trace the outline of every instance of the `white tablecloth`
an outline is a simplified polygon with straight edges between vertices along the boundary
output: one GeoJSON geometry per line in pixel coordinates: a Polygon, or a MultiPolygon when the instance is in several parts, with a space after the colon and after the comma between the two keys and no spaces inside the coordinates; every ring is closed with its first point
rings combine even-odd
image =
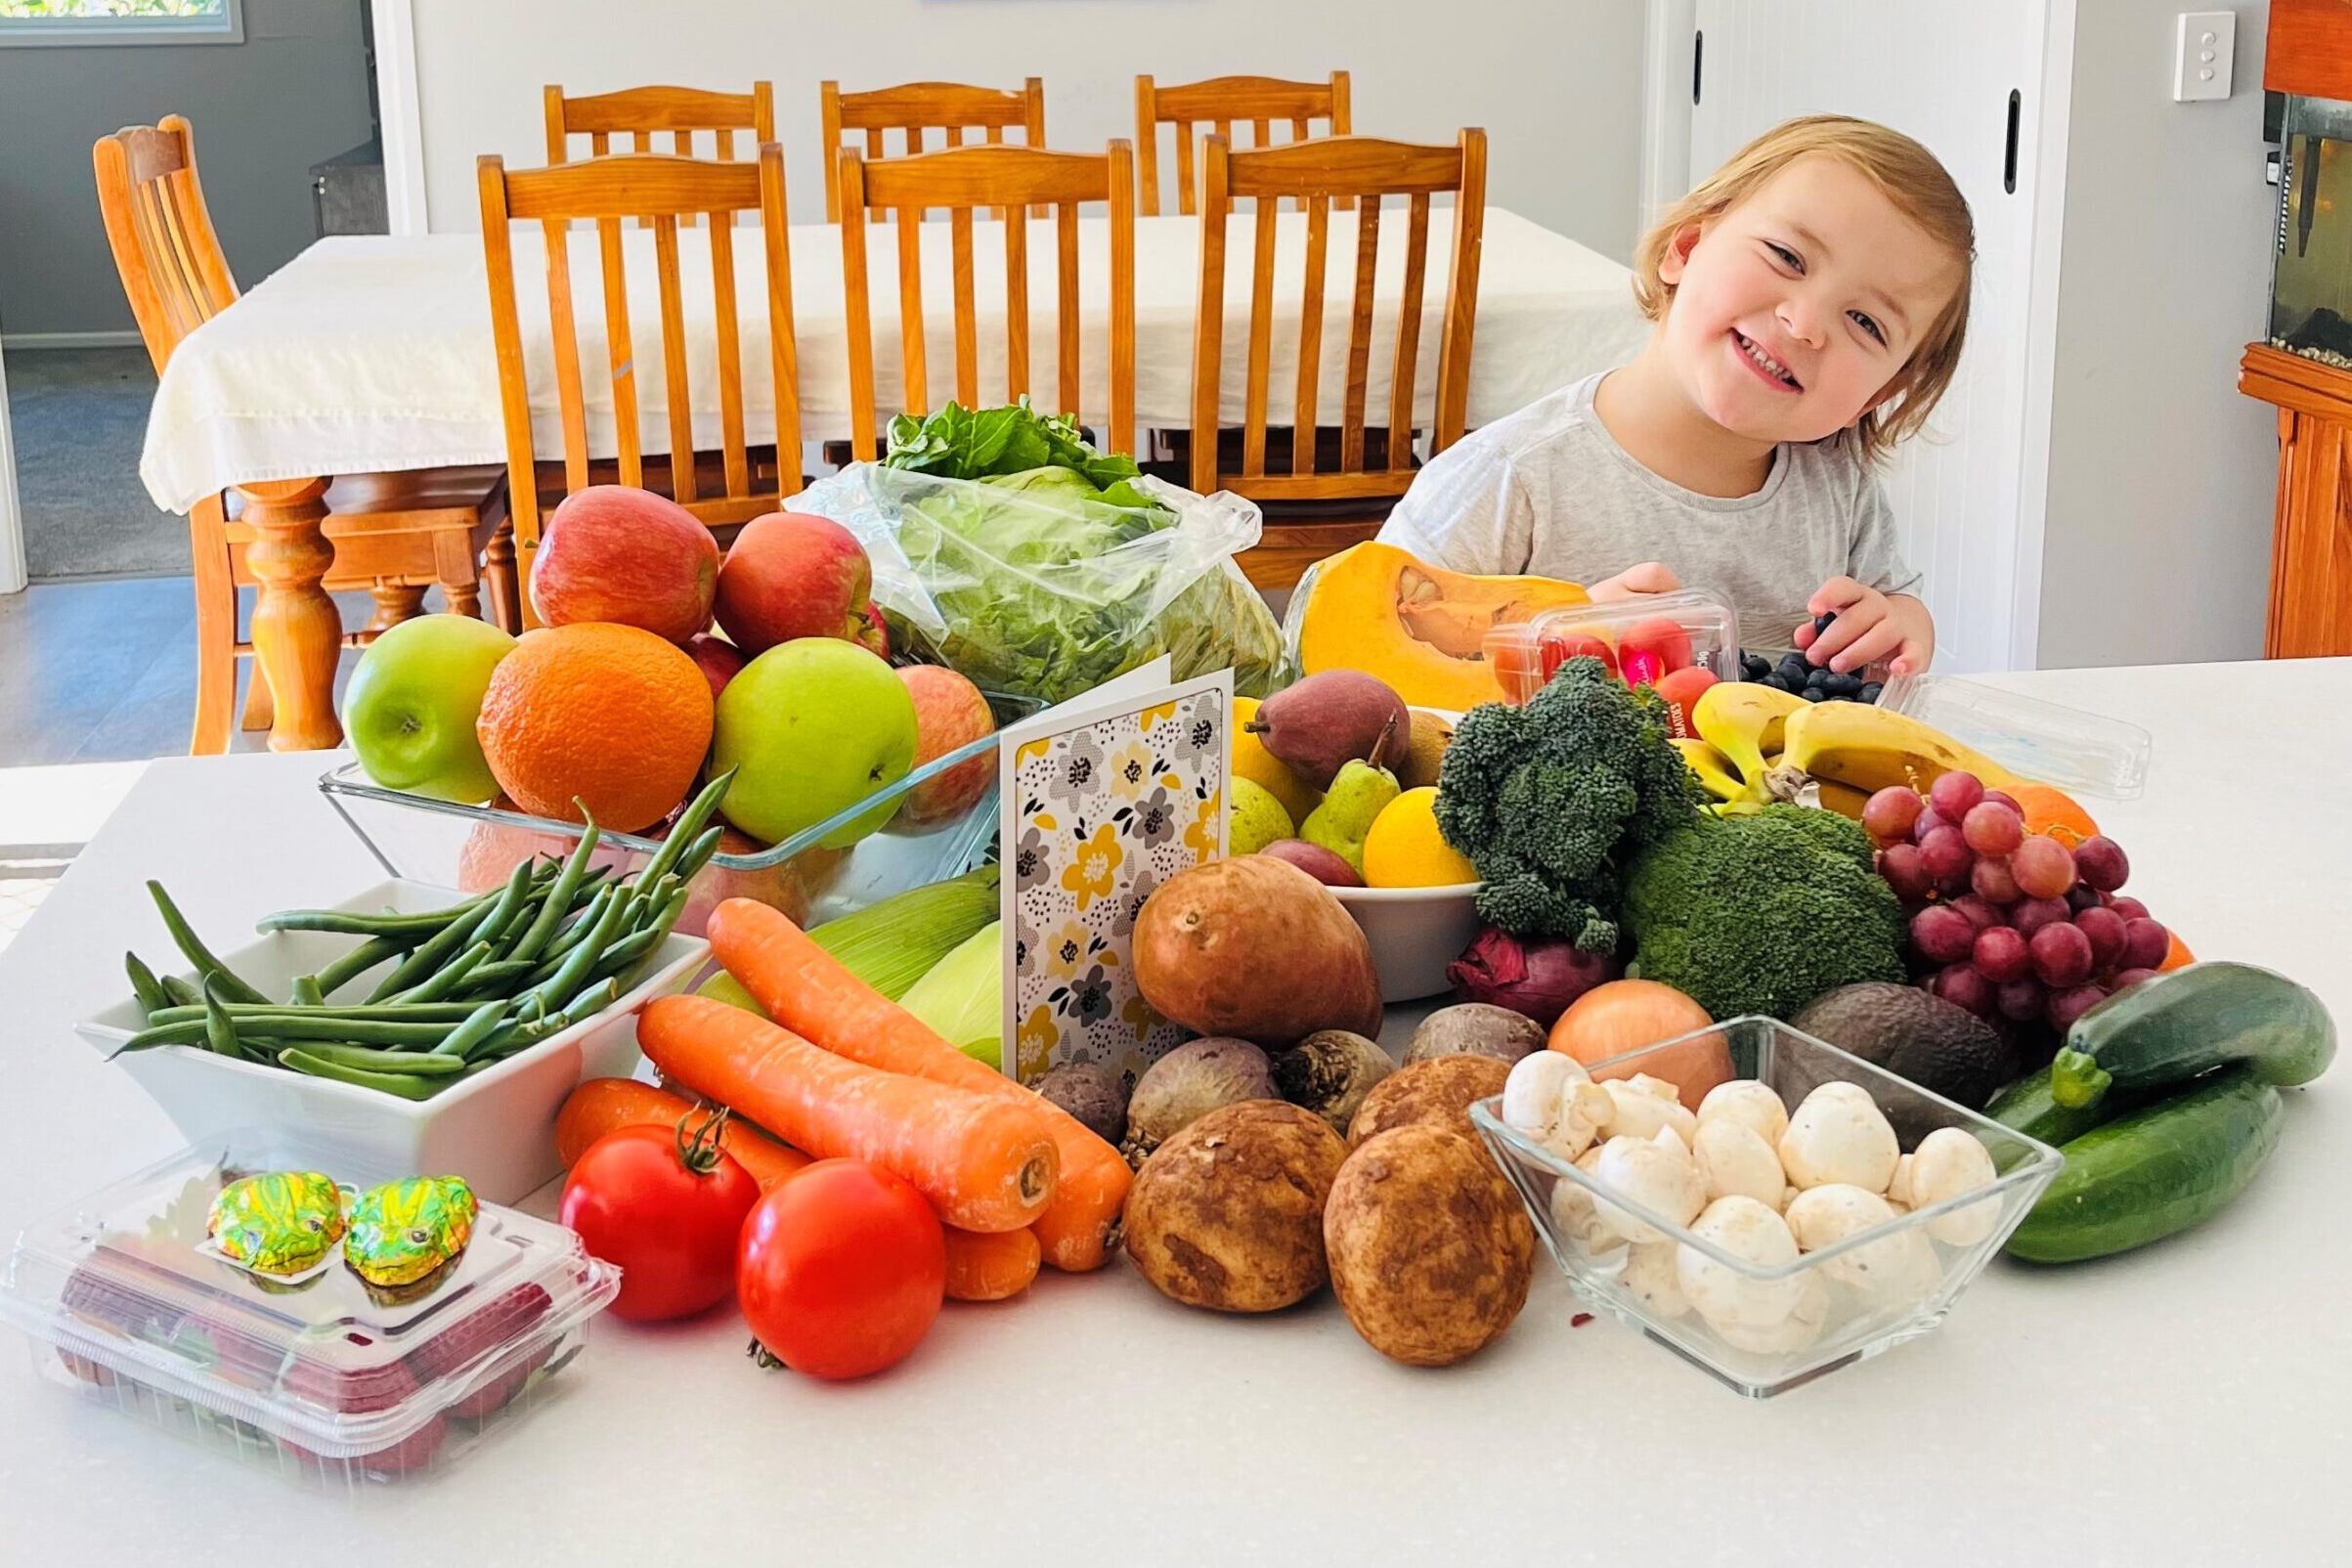
{"type": "MultiPolygon", "coordinates": [[[[185,340],[164,370],[152,412],[140,472],[157,505],[176,512],[234,483],[504,460],[505,453],[480,239],[470,234],[414,238],[336,238],[319,241],[185,340]]],[[[1503,209],[1487,210],[1468,414],[1471,425],[1493,421],[1563,383],[1629,359],[1646,335],[1623,266],[1503,209]]],[[[1138,428],[1189,428],[1199,220],[1170,216],[1137,220],[1138,428]]],[[[818,441],[849,433],[841,239],[833,225],[798,225],[789,231],[804,437],[818,441]]],[[[669,449],[651,232],[627,229],[632,329],[646,451],[669,449]]],[[[698,446],[719,439],[708,234],[680,234],[681,290],[690,342],[688,380],[698,446]]],[[[614,452],[597,237],[581,230],[569,243],[592,449],[614,452]]],[[[541,238],[535,227],[515,227],[515,267],[541,453],[559,451],[541,238]]],[[[756,230],[735,234],[748,436],[756,443],[773,434],[764,283],[756,230]]],[[[1335,214],[1328,235],[1319,418],[1340,422],[1357,230],[1352,214],[1335,214]]],[[[1080,220],[1082,414],[1107,416],[1108,219],[1080,220]]],[[[1279,215],[1271,405],[1282,423],[1293,400],[1306,240],[1303,214],[1279,215]]],[[[1384,424],[1404,264],[1404,213],[1383,213],[1367,418],[1384,424]]],[[[1058,406],[1054,224],[1030,220],[1031,389],[1041,407],[1058,406]]],[[[895,232],[885,224],[868,238],[881,414],[901,408],[895,232]]],[[[954,395],[950,248],[944,221],[924,234],[924,299],[933,406],[954,395]]],[[[995,223],[974,226],[983,403],[1003,400],[1003,234],[995,223]]],[[[1225,418],[1240,421],[1254,228],[1241,213],[1228,235],[1225,418]]],[[[1416,383],[1416,422],[1429,421],[1451,240],[1452,209],[1432,211],[1416,383]]]]}

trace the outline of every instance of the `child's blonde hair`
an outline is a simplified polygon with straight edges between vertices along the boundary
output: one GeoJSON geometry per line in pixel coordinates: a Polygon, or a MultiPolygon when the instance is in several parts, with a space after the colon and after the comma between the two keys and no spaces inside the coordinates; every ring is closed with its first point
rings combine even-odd
{"type": "Polygon", "coordinates": [[[1965,199],[1940,162],[1917,141],[1875,123],[1839,114],[1793,118],[1757,138],[1662,216],[1637,246],[1633,261],[1635,298],[1645,316],[1655,322],[1667,313],[1675,288],[1661,278],[1660,263],[1680,229],[1717,220],[1796,158],[1814,153],[1838,158],[1871,180],[1899,211],[1959,259],[1963,276],[1952,299],[1931,325],[1896,376],[1894,395],[1860,416],[1851,433],[1864,457],[1876,459],[1921,428],[1951,380],[1962,353],[1969,309],[1975,243],[1973,220],[1965,199]]]}

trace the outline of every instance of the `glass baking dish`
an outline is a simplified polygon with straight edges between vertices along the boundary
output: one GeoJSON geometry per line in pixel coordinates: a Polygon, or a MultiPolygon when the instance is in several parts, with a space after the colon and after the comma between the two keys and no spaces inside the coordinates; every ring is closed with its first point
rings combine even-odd
{"type": "MultiPolygon", "coordinates": [[[[901,801],[928,781],[975,759],[995,760],[1003,726],[1031,716],[1044,706],[1030,697],[987,694],[1000,730],[939,757],[833,816],[762,849],[718,852],[692,885],[692,895],[675,929],[700,936],[708,911],[726,896],[747,896],[774,905],[806,927],[853,912],[892,894],[955,876],[984,861],[999,828],[999,792],[995,776],[964,811],[943,821],[912,827],[896,819],[845,849],[822,843],[885,801],[901,801]]],[[[391,876],[478,893],[502,883],[518,861],[534,853],[566,856],[584,832],[581,825],[499,807],[459,805],[384,788],[370,781],[355,761],[323,774],[319,789],[391,876]]],[[[601,831],[591,863],[610,866],[616,876],[632,873],[659,852],[659,837],[601,831]]]]}
{"type": "Polygon", "coordinates": [[[1778,1266],[1752,1263],[1622,1198],[1528,1135],[1502,1122],[1500,1096],[1472,1107],[1471,1118],[1522,1198],[1547,1248],[1579,1295],[1598,1310],[1670,1349],[1742,1395],[1769,1398],[1933,1330],[2024,1217],[2063,1164],[2057,1151],[1772,1019],[1747,1016],[1613,1058],[1593,1068],[1598,1077],[1625,1077],[1668,1062],[1712,1032],[1727,1042],[1735,1075],[1769,1084],[1792,1111],[1820,1083],[1842,1080],[1862,1086],[1898,1130],[1905,1153],[1938,1127],[1961,1127],[1984,1145],[1997,1174],[1990,1186],[1916,1210],[1778,1266]],[[1680,1259],[1693,1253],[1733,1273],[1741,1289],[1787,1302],[1789,1330],[1770,1349],[1742,1348],[1677,1298],[1642,1288],[1635,1249],[1615,1234],[1584,1224],[1597,1198],[1663,1232],[1680,1259]],[[1893,1247],[1928,1256],[1904,1289],[1866,1288],[1856,1281],[1893,1247]]]}

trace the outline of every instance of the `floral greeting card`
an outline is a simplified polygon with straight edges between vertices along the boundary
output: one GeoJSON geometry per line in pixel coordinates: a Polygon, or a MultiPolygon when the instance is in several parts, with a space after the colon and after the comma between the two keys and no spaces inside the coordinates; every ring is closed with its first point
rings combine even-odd
{"type": "Polygon", "coordinates": [[[1029,720],[1000,748],[1005,817],[1003,846],[1006,961],[1005,1068],[1026,1083],[1064,1062],[1101,1064],[1132,1082],[1150,1062],[1186,1038],[1189,1031],[1160,1018],[1142,997],[1132,973],[1131,946],[1137,914],[1152,892],[1179,872],[1223,854],[1232,673],[1168,685],[1164,659],[1147,690],[1121,682],[1029,720]]]}

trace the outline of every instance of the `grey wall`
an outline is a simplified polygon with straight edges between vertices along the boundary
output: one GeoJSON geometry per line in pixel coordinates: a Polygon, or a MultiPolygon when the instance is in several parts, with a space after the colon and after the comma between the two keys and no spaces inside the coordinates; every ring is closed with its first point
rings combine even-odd
{"type": "MultiPolygon", "coordinates": [[[[817,84],[830,76],[850,89],[936,78],[1015,87],[1028,74],[1044,78],[1050,143],[1083,150],[1134,132],[1133,75],[1149,71],[1165,83],[1242,71],[1306,79],[1349,68],[1356,131],[1418,141],[1450,140],[1460,125],[1483,125],[1490,134],[1489,200],[1622,260],[1635,231],[1641,118],[1643,0],[700,0],[654,26],[644,0],[415,0],[414,17],[429,226],[439,232],[479,228],[475,158],[484,152],[534,164],[544,159],[541,85],[554,81],[579,94],[653,82],[740,89],[755,77],[772,80],[795,219],[823,220],[817,84]]],[[[1162,199],[1174,173],[1163,154],[1162,199]]]]}
{"type": "Polygon", "coordinates": [[[359,0],[243,0],[245,39],[240,44],[0,48],[0,331],[10,335],[127,330],[133,327],[101,227],[92,181],[91,148],[95,140],[128,123],[150,123],[174,110],[192,119],[208,205],[234,273],[247,286],[297,253],[315,236],[308,167],[367,139],[369,116],[359,0]]]}
{"type": "Polygon", "coordinates": [[[2263,182],[2260,85],[2267,0],[2239,4],[2234,96],[2218,103],[2173,104],[2169,95],[2176,7],[2168,0],[2078,0],[2053,399],[2039,663],[2046,667],[2258,658],[2266,601],[2276,457],[2276,413],[2235,390],[2236,366],[2245,344],[2265,331],[2274,191],[2263,182]]]}

